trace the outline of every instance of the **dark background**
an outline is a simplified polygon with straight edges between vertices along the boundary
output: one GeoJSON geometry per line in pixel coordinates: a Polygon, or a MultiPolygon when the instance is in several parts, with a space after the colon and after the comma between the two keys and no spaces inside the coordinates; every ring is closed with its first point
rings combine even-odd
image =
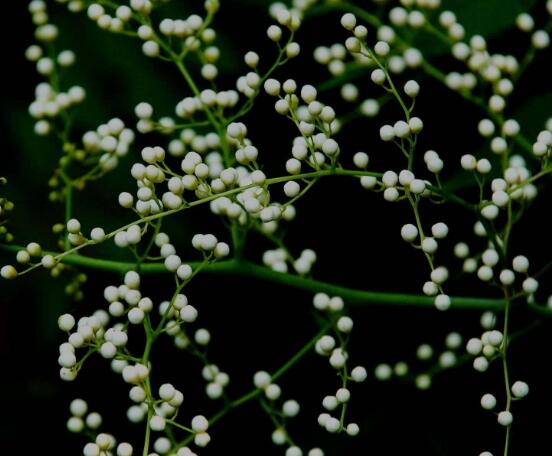
{"type": "MultiPolygon", "coordinates": [[[[101,429],[138,445],[143,427],[126,424],[127,387],[112,374],[107,363],[95,357],[88,363],[75,383],[65,384],[58,379],[57,348],[63,337],[55,324],[58,315],[68,310],[80,316],[103,305],[101,290],[120,279],[112,274],[92,273],[84,287],[85,302],[75,304],[63,294],[68,276],[53,280],[42,270],[14,282],[0,282],[1,454],[34,454],[35,447],[58,455],[80,454],[86,440],[65,431],[69,400],[81,396],[105,418],[101,429]]],[[[325,359],[311,355],[281,380],[284,396],[298,399],[303,407],[300,417],[291,422],[290,432],[303,448],[321,445],[329,455],[385,454],[474,455],[486,449],[501,455],[504,431],[478,403],[485,391],[503,396],[502,377],[497,365],[480,375],[466,365],[437,375],[430,391],[420,392],[409,382],[382,384],[373,379],[355,388],[348,418],[361,426],[360,437],[330,436],[316,425],[322,396],[335,392],[339,382],[325,359]]],[[[386,204],[380,196],[363,191],[353,180],[331,179],[324,181],[298,203],[298,218],[291,224],[287,241],[295,254],[308,247],[316,250],[320,258],[314,270],[315,278],[356,288],[401,292],[418,292],[428,273],[422,256],[400,240],[399,227],[412,218],[405,205],[386,204]]],[[[251,375],[258,369],[274,370],[317,331],[311,317],[311,294],[242,278],[200,275],[186,293],[201,310],[200,324],[210,329],[213,336],[209,357],[231,375],[230,396],[238,396],[251,388],[251,375]]],[[[35,137],[27,110],[39,78],[22,54],[32,40],[32,26],[23,1],[8,12],[16,30],[5,47],[1,119],[3,144],[0,174],[10,179],[6,192],[16,205],[11,224],[18,245],[37,239],[45,248],[56,249],[50,226],[63,218],[63,207],[48,203],[46,184],[60,155],[55,139],[35,137]]],[[[82,15],[74,15],[50,1],[53,21],[60,26],[62,47],[75,50],[78,64],[69,71],[67,78],[87,88],[88,97],[79,114],[77,131],[81,133],[116,115],[133,127],[133,107],[140,101],[150,101],[160,113],[171,115],[177,101],[190,93],[171,66],[142,56],[137,42],[101,31],[82,15]]],[[[415,373],[433,366],[415,362],[416,346],[432,342],[437,355],[444,350],[444,337],[453,330],[468,338],[480,334],[478,312],[369,306],[351,308],[355,324],[351,347],[352,364],[364,364],[370,371],[381,362],[407,361],[415,373]]],[[[512,378],[528,381],[532,394],[515,405],[511,455],[551,453],[547,412],[552,405],[548,368],[550,323],[520,306],[513,312],[513,332],[538,319],[538,326],[512,345],[510,359],[512,378]]],[[[446,161],[445,177],[463,185],[466,176],[456,175],[458,159],[464,153],[483,153],[485,146],[475,132],[481,113],[434,81],[424,79],[416,110],[426,125],[419,150],[436,149],[446,161]]],[[[261,53],[261,69],[269,66],[275,51],[264,35],[268,22],[263,1],[225,0],[216,24],[223,57],[219,66],[225,88],[246,71],[241,55],[250,49],[261,53]]],[[[529,38],[510,28],[517,13],[533,7],[537,1],[443,1],[455,11],[469,33],[480,33],[490,38],[492,51],[521,54],[529,38]]],[[[282,454],[270,441],[272,424],[255,403],[250,403],[213,428],[211,445],[199,454],[282,454]]],[[[116,171],[75,197],[75,214],[85,227],[102,226],[114,228],[131,219],[116,206],[117,193],[133,187],[127,171],[140,152],[136,146],[116,171]]],[[[520,121],[525,134],[532,139],[552,112],[549,76],[551,51],[540,53],[513,96],[509,113],[520,121]]],[[[263,95],[246,122],[269,175],[282,175],[294,133],[290,123],[273,113],[271,100],[263,95]]],[[[312,18],[298,34],[303,54],[276,74],[281,80],[291,76],[301,83],[322,83],[330,76],[311,59],[313,48],[346,39],[337,14],[312,18]]],[[[199,409],[209,415],[219,407],[200,398],[202,384],[197,361],[173,349],[167,340],[153,354],[159,365],[156,376],[182,386],[189,416],[199,409]]],[[[378,140],[379,125],[397,120],[398,110],[389,104],[378,119],[354,121],[341,135],[342,150],[367,150],[375,170],[401,167],[396,152],[378,140]]],[[[514,233],[512,252],[528,254],[536,271],[550,260],[550,231],[544,217],[550,214],[550,191],[544,191],[514,233]]],[[[421,206],[426,225],[443,220],[451,226],[450,238],[440,247],[442,263],[461,267],[450,255],[454,242],[465,241],[484,247],[471,233],[472,219],[456,207],[421,206]]],[[[165,226],[184,252],[192,232],[211,232],[228,240],[223,226],[205,208],[179,215],[165,226]]],[[[498,297],[498,293],[468,277],[449,283],[450,294],[498,297]]],[[[421,46],[442,69],[460,69],[435,42],[421,37],[421,46]]],[[[160,300],[173,293],[170,276],[145,279],[145,289],[160,300]]],[[[246,253],[255,262],[270,244],[254,235],[246,253]]],[[[126,254],[103,245],[88,252],[95,257],[124,258],[126,254]]],[[[363,97],[381,95],[365,75],[356,81],[363,97]]],[[[321,96],[343,114],[352,110],[331,90],[321,96]]],[[[176,1],[167,8],[173,18],[190,12],[176,1]]],[[[164,137],[146,136],[137,145],[163,144],[164,137]]],[[[551,290],[544,275],[538,297],[543,302],[551,290]]],[[[545,13],[542,5],[534,9],[537,24],[543,24],[545,13]]],[[[13,262],[13,256],[1,252],[2,263],[13,262]]],[[[462,190],[469,199],[473,189],[462,190]]],[[[396,79],[407,80],[409,72],[396,79]]]]}

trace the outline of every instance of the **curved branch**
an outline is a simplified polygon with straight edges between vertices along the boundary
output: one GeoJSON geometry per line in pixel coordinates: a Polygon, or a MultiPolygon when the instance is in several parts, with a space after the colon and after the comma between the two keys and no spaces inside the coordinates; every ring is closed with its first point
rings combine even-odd
{"type": "MultiPolygon", "coordinates": [[[[274,271],[264,266],[258,265],[249,261],[232,259],[206,265],[202,272],[213,274],[226,274],[258,279],[316,293],[321,292],[342,297],[351,305],[358,306],[369,305],[390,305],[404,307],[421,307],[434,308],[434,298],[424,295],[360,290],[296,275],[274,271]]],[[[65,264],[110,272],[123,274],[136,268],[135,263],[94,258],[78,254],[70,254],[62,258],[61,262],[65,264]]],[[[458,297],[451,297],[453,309],[502,311],[505,304],[504,299],[473,297],[458,297]]],[[[142,263],[140,274],[169,274],[163,262],[142,263]]],[[[533,310],[544,315],[552,315],[551,311],[544,306],[532,303],[527,305],[533,310]]],[[[0,244],[0,250],[15,252],[24,248],[20,246],[0,244]]],[[[195,270],[202,262],[188,262],[195,270]]],[[[43,253],[55,255],[56,251],[43,253]]]]}

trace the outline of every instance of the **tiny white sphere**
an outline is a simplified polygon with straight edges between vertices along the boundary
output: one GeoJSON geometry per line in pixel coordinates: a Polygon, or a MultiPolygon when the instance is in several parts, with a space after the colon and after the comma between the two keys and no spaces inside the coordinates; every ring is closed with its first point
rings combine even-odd
{"type": "Polygon", "coordinates": [[[355,423],[349,423],[346,428],[346,431],[347,435],[351,436],[355,436],[359,434],[360,430],[359,426],[355,423]]]}
{"type": "Polygon", "coordinates": [[[353,325],[353,321],[350,317],[346,316],[341,316],[343,317],[340,317],[337,323],[337,326],[338,330],[344,333],[348,333],[352,331],[353,325]]]}
{"type": "Polygon", "coordinates": [[[547,31],[543,30],[538,30],[533,33],[533,34],[531,38],[532,43],[535,48],[539,49],[543,49],[549,46],[550,42],[550,37],[547,31]]]}
{"type": "Polygon", "coordinates": [[[512,263],[513,269],[517,272],[524,273],[528,271],[529,267],[529,262],[528,258],[522,255],[517,255],[519,256],[514,257],[512,263]]]}
{"type": "Polygon", "coordinates": [[[500,411],[497,417],[497,422],[503,426],[509,426],[512,424],[513,420],[513,416],[511,412],[507,411],[500,411]]]}
{"type": "Polygon", "coordinates": [[[436,252],[438,248],[438,244],[436,240],[434,238],[430,237],[426,237],[422,242],[422,250],[427,253],[432,254],[436,252]]]}
{"type": "Polygon", "coordinates": [[[300,407],[298,402],[294,400],[288,400],[283,403],[282,410],[283,414],[287,417],[293,417],[297,416],[300,410],[300,407]]]}
{"type": "Polygon", "coordinates": [[[415,379],[415,384],[418,389],[422,390],[426,390],[430,388],[432,383],[432,380],[430,376],[426,374],[419,374],[415,379]]]}
{"type": "Polygon", "coordinates": [[[393,140],[395,137],[395,133],[393,127],[389,125],[385,125],[380,128],[380,137],[382,140],[387,142],[393,140]]]}
{"type": "Polygon", "coordinates": [[[160,385],[159,392],[159,397],[165,401],[169,401],[175,396],[176,392],[176,390],[172,384],[167,384],[160,385]]]}
{"type": "Polygon", "coordinates": [[[377,380],[384,381],[390,379],[392,375],[392,371],[391,367],[387,364],[381,364],[376,367],[375,372],[375,376],[377,380]]]}
{"type": "Polygon", "coordinates": [[[295,181],[288,181],[284,186],[284,192],[287,196],[291,198],[297,196],[300,192],[301,189],[299,184],[295,181]]]}
{"type": "Polygon", "coordinates": [[[336,418],[330,416],[326,421],[324,426],[327,431],[331,433],[334,433],[338,431],[340,426],[340,421],[336,418]]]}
{"type": "Polygon", "coordinates": [[[411,132],[415,134],[419,134],[423,129],[424,125],[422,120],[418,117],[413,117],[408,121],[408,126],[411,132]]]}
{"type": "Polygon", "coordinates": [[[384,71],[378,68],[378,69],[373,70],[371,74],[371,78],[373,82],[379,85],[381,85],[385,82],[386,78],[384,71]]]}
{"type": "Polygon", "coordinates": [[[86,414],[88,410],[88,407],[87,402],[81,399],[74,399],[70,404],[69,408],[72,415],[78,417],[82,417],[86,414]]]}
{"type": "Polygon", "coordinates": [[[259,371],[254,374],[253,382],[256,387],[260,389],[265,389],[270,385],[271,377],[269,373],[264,371],[259,371]]]}
{"type": "Polygon", "coordinates": [[[268,399],[272,400],[276,400],[280,397],[281,393],[281,388],[276,384],[270,384],[266,387],[265,392],[265,394],[268,399]]]}
{"type": "Polygon", "coordinates": [[[384,41],[379,41],[374,45],[374,50],[377,56],[384,57],[388,55],[390,51],[390,47],[388,43],[384,41]]]}
{"type": "Polygon", "coordinates": [[[432,270],[430,276],[432,281],[436,283],[437,284],[441,284],[445,282],[448,278],[449,274],[447,268],[443,266],[439,266],[432,270]]]}
{"type": "Polygon", "coordinates": [[[357,168],[365,169],[368,165],[369,161],[369,155],[363,152],[357,152],[353,157],[353,162],[357,168]]]}
{"type": "Polygon", "coordinates": [[[488,369],[489,365],[488,361],[485,357],[481,356],[476,358],[475,357],[473,364],[474,369],[480,372],[484,372],[488,369]]]}
{"type": "Polygon", "coordinates": [[[133,452],[133,448],[129,443],[123,442],[117,446],[117,456],[132,456],[133,452]]]}
{"type": "Polygon", "coordinates": [[[142,46],[142,52],[148,57],[155,57],[159,56],[160,52],[160,48],[158,43],[152,40],[147,40],[149,41],[144,42],[142,46]]]}
{"type": "Polygon", "coordinates": [[[515,278],[515,275],[513,271],[506,269],[501,271],[499,276],[500,282],[504,285],[510,285],[514,282],[515,278]]]}
{"type": "Polygon", "coordinates": [[[517,398],[522,398],[528,395],[529,391],[529,387],[528,384],[522,381],[517,381],[512,385],[511,390],[513,395],[517,398]]]}
{"type": "Polygon", "coordinates": [[[537,280],[531,277],[525,279],[522,284],[522,287],[525,293],[532,294],[536,292],[539,286],[539,284],[537,280]]]}
{"type": "Polygon", "coordinates": [[[404,240],[408,242],[412,242],[417,238],[418,234],[418,229],[412,224],[405,224],[401,229],[401,236],[404,240]]]}
{"type": "Polygon", "coordinates": [[[495,407],[497,402],[495,397],[491,394],[486,394],[484,395],[483,395],[480,402],[482,407],[483,408],[487,410],[491,410],[495,407]]]}
{"type": "Polygon", "coordinates": [[[192,417],[191,425],[192,429],[196,432],[206,432],[209,426],[209,422],[205,416],[199,415],[192,417]]]}
{"type": "Polygon", "coordinates": [[[100,449],[98,445],[94,443],[87,443],[84,448],[83,451],[83,455],[86,456],[100,456],[100,449]]]}
{"type": "Polygon", "coordinates": [[[194,335],[194,339],[199,345],[203,345],[204,346],[209,344],[211,337],[209,331],[203,328],[201,328],[196,331],[194,335]]]}
{"type": "Polygon", "coordinates": [[[438,239],[442,239],[446,237],[448,234],[448,227],[445,223],[441,222],[434,224],[431,229],[433,236],[438,239]]]}
{"type": "Polygon", "coordinates": [[[468,353],[474,356],[477,356],[481,351],[483,347],[483,345],[482,341],[478,338],[471,338],[468,342],[466,346],[466,349],[468,353]]]}
{"type": "Polygon", "coordinates": [[[158,415],[154,415],[150,420],[150,426],[153,431],[157,431],[159,432],[164,430],[166,426],[166,422],[164,417],[158,415]]]}
{"type": "Polygon", "coordinates": [[[336,398],[340,403],[344,403],[349,401],[351,396],[349,390],[345,388],[340,388],[336,393],[336,398]]]}
{"type": "Polygon", "coordinates": [[[350,13],[345,13],[341,18],[341,24],[344,28],[348,30],[352,30],[355,28],[356,24],[356,18],[354,14],[350,13]]]}
{"type": "Polygon", "coordinates": [[[492,168],[492,166],[489,160],[487,159],[481,159],[477,161],[477,166],[476,168],[478,172],[482,174],[486,174],[490,172],[492,168]]]}
{"type": "Polygon", "coordinates": [[[411,132],[409,125],[409,124],[404,121],[398,121],[394,124],[393,128],[395,136],[399,138],[404,138],[408,136],[411,132]]]}
{"type": "Polygon", "coordinates": [[[100,227],[96,227],[91,230],[90,237],[93,241],[99,243],[104,241],[106,237],[105,231],[100,227]]]}
{"type": "Polygon", "coordinates": [[[67,428],[70,432],[75,433],[80,433],[84,428],[84,421],[80,418],[76,416],[72,416],[67,422],[67,428]]]}
{"type": "Polygon", "coordinates": [[[352,369],[351,374],[353,381],[357,382],[361,382],[365,381],[367,377],[367,373],[366,369],[362,366],[356,366],[356,367],[352,369]]]}
{"type": "Polygon", "coordinates": [[[75,320],[73,316],[70,314],[62,314],[58,319],[58,326],[60,330],[65,331],[69,331],[73,328],[75,324],[75,320]]]}
{"type": "Polygon", "coordinates": [[[81,226],[80,222],[76,219],[70,219],[67,223],[66,225],[68,233],[77,234],[81,231],[81,226]]]}
{"type": "Polygon", "coordinates": [[[404,86],[404,91],[409,97],[414,98],[418,96],[420,88],[419,84],[415,81],[413,80],[409,80],[404,86]]]}
{"type": "Polygon", "coordinates": [[[449,296],[444,294],[440,294],[435,297],[434,304],[437,309],[443,311],[449,309],[451,305],[451,300],[449,296]]]}

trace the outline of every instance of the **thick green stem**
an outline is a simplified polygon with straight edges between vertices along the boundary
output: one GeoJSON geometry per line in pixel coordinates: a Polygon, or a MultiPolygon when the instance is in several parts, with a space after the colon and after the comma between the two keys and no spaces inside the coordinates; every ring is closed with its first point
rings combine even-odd
{"type": "MultiPolygon", "coordinates": [[[[291,274],[278,272],[251,262],[231,259],[206,265],[202,272],[213,274],[227,274],[255,278],[307,291],[322,292],[344,298],[349,304],[361,306],[368,304],[434,308],[434,298],[415,294],[380,292],[355,289],[291,274]]],[[[107,260],[72,254],[64,257],[61,261],[66,264],[122,274],[136,267],[135,263],[107,260]]],[[[452,309],[491,310],[498,311],[504,308],[504,299],[470,297],[452,297],[452,309]]],[[[141,274],[168,274],[167,270],[162,262],[146,263],[141,265],[141,274]]],[[[10,245],[0,245],[0,250],[4,250],[16,252],[23,247],[10,245]]],[[[531,308],[544,314],[550,314],[543,306],[532,304],[531,308]]],[[[200,266],[203,262],[188,262],[194,269],[200,266]]],[[[51,252],[43,252],[47,255],[51,252]]]]}

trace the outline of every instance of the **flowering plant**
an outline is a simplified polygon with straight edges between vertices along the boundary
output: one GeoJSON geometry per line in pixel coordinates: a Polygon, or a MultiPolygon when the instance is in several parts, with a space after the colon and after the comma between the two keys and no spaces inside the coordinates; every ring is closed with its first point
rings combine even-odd
{"type": "MultiPolygon", "coordinates": [[[[72,0],[52,2],[34,0],[29,3],[36,40],[24,53],[41,77],[29,108],[36,134],[56,140],[59,153],[49,183],[49,201],[59,208],[50,238],[36,242],[11,232],[9,216],[17,220],[19,207],[0,197],[0,249],[15,258],[2,266],[1,277],[23,284],[29,274],[41,268],[65,282],[68,301],[95,304],[89,313],[78,305],[60,315],[59,377],[78,385],[94,358],[107,359],[117,381],[128,389],[127,419],[137,426],[120,433],[105,427],[101,414],[90,411],[85,390],[69,403],[68,431],[83,436],[83,455],[192,455],[210,451],[220,426],[239,408],[255,402],[273,425],[272,440],[287,456],[324,455],[322,445],[303,442],[301,432],[294,432],[292,419],[301,413],[301,397],[292,398],[280,383],[313,352],[327,360],[334,385],[318,398],[318,410],[309,418],[330,434],[360,435],[362,415],[354,400],[365,382],[402,379],[425,391],[439,372],[467,364],[481,374],[501,366],[490,393],[474,385],[470,394],[480,395],[481,408],[494,412],[504,435],[500,446],[472,450],[483,456],[509,454],[516,403],[530,392],[522,371],[508,362],[510,343],[551,312],[552,301],[538,285],[548,268],[538,249],[529,261],[530,240],[516,241],[516,225],[529,216],[552,175],[552,117],[534,133],[509,111],[510,101],[526,70],[549,48],[552,0],[534,14],[516,13],[515,23],[526,42],[521,53],[494,53],[495,43],[478,34],[468,35],[458,16],[435,0],[376,1],[362,6],[343,1],[294,0],[291,6],[278,2],[269,6],[271,22],[262,38],[272,45],[266,56],[247,50],[236,81],[225,75],[215,26],[226,21],[222,2],[209,0],[186,16],[168,1],[133,0],[129,2],[72,0]],[[173,114],[165,117],[146,99],[89,130],[78,124],[84,105],[95,102],[85,88],[65,81],[77,59],[74,52],[59,47],[60,29],[53,23],[49,7],[85,15],[108,33],[129,37],[153,63],[172,67],[183,80],[173,114]],[[385,225],[399,244],[388,243],[381,251],[403,254],[403,244],[416,251],[423,282],[406,293],[394,289],[373,291],[368,283],[352,288],[317,278],[316,268],[325,257],[308,245],[314,238],[307,225],[299,242],[288,243],[288,228],[300,231],[300,212],[322,212],[329,218],[339,204],[329,203],[322,209],[302,202],[319,187],[333,179],[331,198],[343,199],[353,224],[378,196],[404,214],[385,225]],[[235,302],[220,297],[216,281],[237,276],[263,281],[308,291],[315,329],[278,367],[268,358],[251,372],[250,385],[238,384],[232,392],[233,366],[210,352],[212,336],[203,321],[216,320],[219,309],[205,301],[216,300],[232,305],[234,319],[248,318],[242,304],[250,292],[233,290],[235,302]],[[404,361],[367,366],[353,343],[363,345],[363,332],[354,336],[351,307],[375,305],[427,307],[430,320],[443,312],[481,311],[480,328],[474,333],[470,326],[450,327],[442,353],[433,365],[417,368],[404,361]],[[422,114],[434,84],[452,95],[454,103],[474,106],[478,114],[448,122],[449,136],[477,133],[478,148],[459,154],[433,150],[435,114],[422,114]],[[116,179],[117,223],[112,226],[86,223],[86,192],[123,168],[126,178],[116,179]],[[185,402],[186,388],[162,367],[166,340],[198,362],[204,399],[185,402]],[[300,36],[310,22],[326,20],[334,27],[338,42],[314,43],[312,64],[300,36]],[[284,76],[299,59],[307,68],[326,69],[322,82],[284,76]],[[201,298],[193,295],[197,277],[206,276],[213,285],[201,298]],[[104,293],[86,292],[86,280],[97,273],[104,293]],[[527,327],[512,318],[513,308],[524,308],[531,317],[527,327]],[[424,53],[423,39],[438,42],[439,56],[424,53]],[[110,242],[121,251],[102,256],[94,253],[110,242]],[[478,291],[453,293],[461,279],[478,291]],[[214,218],[190,218],[206,207],[214,218]],[[373,152],[365,147],[367,134],[375,137],[373,152]],[[159,276],[171,279],[156,287],[159,276]]],[[[351,260],[365,261],[362,241],[346,235],[327,240],[329,251],[344,247],[351,260]]],[[[421,362],[433,359],[434,346],[423,343],[414,353],[421,362]]],[[[302,313],[293,306],[283,320],[291,322],[302,313]]],[[[188,363],[170,355],[169,364],[188,363]]],[[[353,444],[353,455],[364,451],[353,444]]]]}

